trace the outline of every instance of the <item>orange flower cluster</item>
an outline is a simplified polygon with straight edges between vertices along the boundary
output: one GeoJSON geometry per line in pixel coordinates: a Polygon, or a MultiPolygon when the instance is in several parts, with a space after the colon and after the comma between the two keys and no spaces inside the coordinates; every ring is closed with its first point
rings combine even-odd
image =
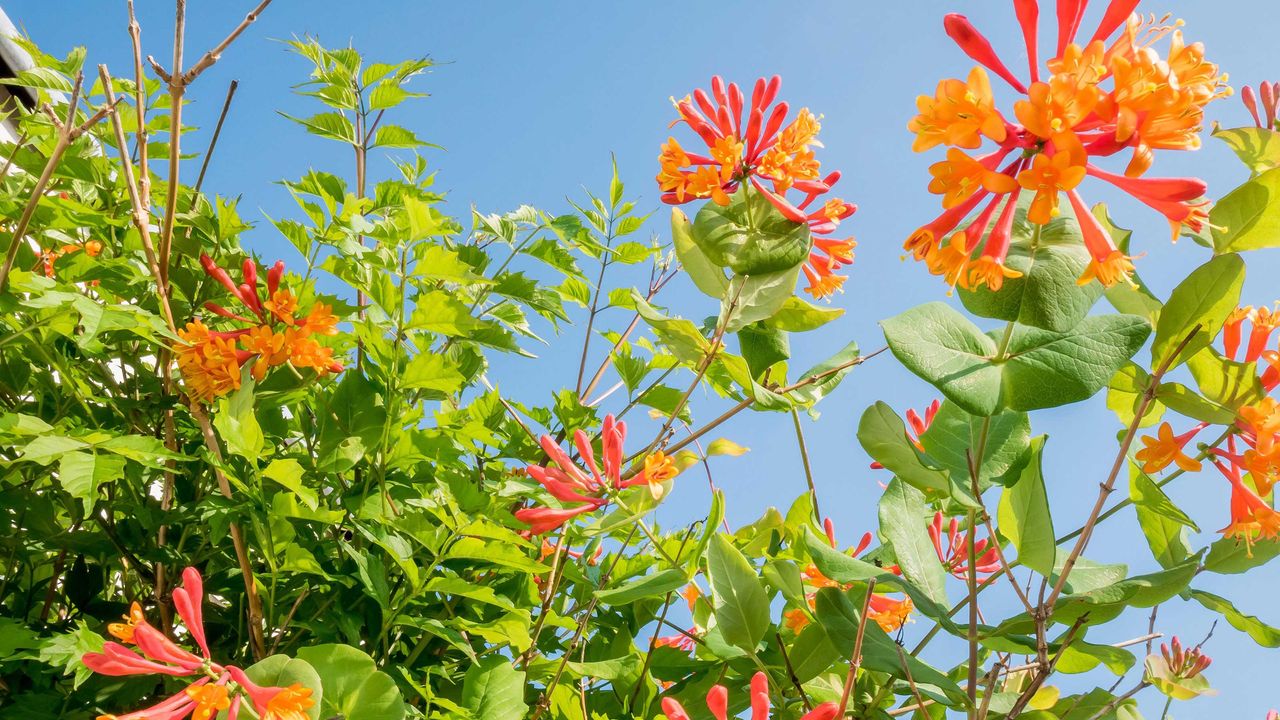
{"type": "Polygon", "coordinates": [[[332,358],[332,349],[320,344],[314,337],[337,335],[337,319],[327,304],[316,302],[305,316],[299,316],[298,300],[289,290],[278,287],[285,271],[283,262],[277,262],[267,274],[265,299],[259,296],[256,263],[248,258],[243,262],[243,282],[238,284],[207,255],[201,255],[201,262],[207,274],[228,289],[252,316],[240,315],[212,302],[206,303],[205,308],[215,315],[251,325],[228,331],[213,331],[197,317],[177,333],[182,342],[175,347],[177,360],[189,389],[195,398],[206,402],[240,388],[243,367],[251,362],[251,375],[260,382],[270,368],[288,363],[296,368],[311,368],[321,374],[342,372],[343,366],[332,358]]]}
{"type": "MultiPolygon", "coordinates": [[[[910,596],[899,600],[884,594],[873,593],[868,606],[868,618],[876,623],[886,632],[894,632],[905,624],[914,608],[910,596]]],[[[849,588],[827,577],[814,564],[810,564],[802,571],[804,582],[815,590],[806,594],[805,598],[809,606],[808,610],[801,608],[790,609],[783,612],[784,625],[797,634],[810,623],[810,612],[814,609],[817,589],[829,587],[849,588]]],[[[857,546],[846,551],[850,557],[857,557],[868,548],[872,540],[872,533],[865,533],[857,546]]],[[[824,520],[824,526],[830,546],[836,549],[835,530],[830,518],[824,520]]],[[[900,575],[900,569],[895,566],[886,569],[900,575]]]]}
{"type": "Polygon", "coordinates": [[[529,526],[529,534],[540,535],[558,528],[574,517],[592,512],[608,505],[612,500],[612,493],[629,487],[646,486],[654,499],[661,499],[666,482],[680,473],[672,459],[659,450],[646,455],[642,470],[629,478],[623,478],[623,446],[626,435],[626,422],[616,421],[611,413],[604,418],[601,436],[603,468],[597,464],[591,440],[583,430],[574,430],[573,441],[586,470],[573,461],[552,436],[544,435],[539,439],[543,451],[552,462],[547,465],[531,465],[526,468],[527,474],[541,484],[562,507],[549,505],[523,508],[515,512],[516,519],[529,526]]]}
{"type": "Polygon", "coordinates": [[[813,235],[813,249],[804,268],[809,294],[821,299],[841,290],[846,277],[834,273],[853,261],[854,238],[830,238],[842,221],[856,212],[856,206],[836,197],[817,202],[841,178],[838,171],[821,177],[820,164],[811,148],[822,146],[817,138],[822,120],[805,107],[784,127],[789,108],[785,101],[774,104],[781,82],[779,76],[756,80],[749,107],[740,87],[713,76],[710,96],[702,88],[674,104],[679,117],[673,124],[685,122],[707,146],[707,155],[687,152],[673,136],[663,145],[659,157],[660,171],[656,178],[666,203],[676,205],[707,197],[721,205],[728,205],[732,194],[745,185],[764,196],[789,221],[807,224],[813,235]],[[791,189],[804,194],[802,200],[795,205],[785,197],[791,189]]]}
{"type": "MultiPolygon", "coordinates": [[[[1225,537],[1234,537],[1250,546],[1257,539],[1277,539],[1280,535],[1280,514],[1272,506],[1272,491],[1280,479],[1280,402],[1269,395],[1253,403],[1242,406],[1237,412],[1233,435],[1227,438],[1227,448],[1209,448],[1210,460],[1231,485],[1230,523],[1220,531],[1225,537]]],[[[1259,385],[1269,394],[1280,384],[1280,349],[1269,347],[1280,322],[1280,312],[1264,308],[1242,307],[1231,313],[1222,331],[1224,356],[1231,361],[1265,366],[1259,373],[1259,385]],[[1250,325],[1247,340],[1244,331],[1246,320],[1250,325]]],[[[1175,463],[1182,471],[1193,472],[1201,470],[1201,463],[1185,453],[1185,446],[1209,423],[1200,423],[1181,435],[1175,435],[1168,422],[1161,424],[1156,436],[1140,438],[1145,447],[1135,455],[1145,473],[1157,473],[1175,463]]]]}
{"type": "Polygon", "coordinates": [[[1175,240],[1184,228],[1199,232],[1206,222],[1205,182],[1194,178],[1142,178],[1152,165],[1155,150],[1197,150],[1205,104],[1232,93],[1217,66],[1205,60],[1202,44],[1186,44],[1177,24],[1131,14],[1137,0],[1112,0],[1094,34],[1087,41],[1075,42],[1088,0],[1061,0],[1057,3],[1058,39],[1056,51],[1042,77],[1038,57],[1038,1],[1014,0],[1015,13],[1022,30],[1029,59],[1030,85],[1024,85],[1001,61],[986,38],[960,14],[947,15],[944,24],[947,34],[977,63],[965,80],[943,79],[933,96],[921,96],[909,129],[917,135],[912,149],[923,152],[939,145],[947,146],[946,158],[931,167],[930,191],[942,196],[943,214],[912,233],[903,247],[953,287],[998,289],[1021,273],[1006,266],[1017,202],[1023,193],[1031,193],[1027,220],[1041,226],[1060,213],[1060,195],[1067,194],[1092,260],[1078,281],[1083,285],[1096,279],[1107,286],[1130,281],[1132,258],[1122,253],[1076,191],[1087,175],[1109,182],[1168,218],[1175,240]],[[1013,104],[1013,122],[996,108],[988,69],[1025,97],[1013,104]],[[1123,176],[1105,171],[1092,162],[1130,149],[1131,157],[1123,176]],[[974,157],[966,151],[980,149],[987,140],[997,145],[994,150],[974,157]],[[1153,46],[1167,36],[1170,44],[1163,58],[1153,46]],[[967,216],[985,202],[975,219],[957,231],[967,216]]]}
{"type": "Polygon", "coordinates": [[[211,656],[203,622],[203,583],[199,571],[187,567],[182,574],[183,584],[173,591],[173,606],[200,652],[196,654],[178,645],[147,621],[139,605],[135,602],[123,622],[109,625],[108,632],[118,640],[104,643],[102,651],[85,653],[80,660],[89,671],[112,677],[152,676],[161,675],[192,679],[187,687],[151,707],[120,715],[108,714],[98,716],[98,720],[180,720],[189,716],[194,720],[211,720],[216,717],[237,720],[243,705],[252,705],[250,714],[263,720],[303,720],[315,703],[311,698],[312,690],[297,683],[281,687],[261,687],[252,682],[239,667],[217,663],[211,656]]]}

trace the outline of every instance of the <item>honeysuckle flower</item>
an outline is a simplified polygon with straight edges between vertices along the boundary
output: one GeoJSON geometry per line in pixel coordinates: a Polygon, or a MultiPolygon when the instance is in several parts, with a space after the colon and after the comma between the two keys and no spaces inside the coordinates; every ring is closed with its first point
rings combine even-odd
{"type": "Polygon", "coordinates": [[[307,710],[315,704],[311,698],[312,690],[298,683],[294,683],[286,687],[264,687],[256,685],[239,668],[231,667],[229,671],[231,676],[247,695],[262,720],[307,720],[307,710]]]}
{"type": "MultiPolygon", "coordinates": [[[[928,527],[928,532],[940,562],[949,573],[958,578],[967,578],[970,568],[967,538],[960,531],[958,518],[952,518],[946,533],[947,547],[945,553],[942,544],[944,515],[938,511],[928,527]]],[[[984,576],[1000,569],[999,554],[989,538],[975,541],[974,552],[976,559],[975,572],[984,576]]]]}
{"type": "MultiPolygon", "coordinates": [[[[1005,280],[1019,275],[1003,266],[1009,250],[1013,208],[1021,191],[1032,193],[1026,219],[1041,226],[1060,214],[1060,195],[1067,193],[1092,259],[1080,279],[1082,284],[1096,280],[1107,286],[1130,280],[1133,259],[1118,250],[1075,190],[1087,176],[1111,183],[1163,215],[1171,223],[1175,240],[1184,229],[1199,233],[1207,223],[1204,182],[1189,178],[1144,179],[1157,150],[1193,150],[1199,147],[1204,105],[1232,93],[1218,67],[1206,61],[1202,45],[1185,43],[1177,24],[1131,14],[1136,0],[1111,0],[1096,30],[1087,40],[1079,33],[1088,0],[1063,0],[1057,3],[1057,44],[1042,70],[1038,38],[1039,4],[1036,0],[1015,0],[1014,9],[1029,60],[1029,82],[1024,83],[1000,58],[988,40],[962,15],[950,14],[944,20],[944,30],[977,65],[971,69],[966,80],[947,79],[940,82],[933,96],[920,96],[909,129],[916,134],[913,150],[946,147],[946,159],[931,166],[930,191],[942,196],[943,214],[910,235],[903,248],[954,287],[1001,289],[1005,280]],[[988,72],[1004,80],[1022,98],[1014,102],[1012,116],[1003,115],[995,104],[988,72]],[[1123,175],[1112,174],[1092,162],[1126,150],[1133,152],[1123,175]],[[975,220],[956,231],[981,202],[988,204],[975,220]],[[1165,37],[1169,42],[1163,59],[1153,46],[1165,37]],[[996,144],[996,150],[972,157],[987,141],[996,144]]],[[[1274,108],[1274,87],[1268,86],[1274,108]]]]}
{"type": "Polygon", "coordinates": [[[174,608],[201,654],[193,653],[181,647],[147,622],[139,604],[133,604],[123,623],[109,625],[109,631],[113,636],[136,645],[136,652],[122,644],[110,641],[104,643],[102,651],[83,654],[81,661],[90,671],[107,676],[161,675],[193,678],[186,687],[155,705],[122,715],[101,715],[98,720],[182,720],[189,716],[194,720],[210,720],[225,711],[228,720],[236,720],[243,693],[251,699],[260,720],[306,720],[306,710],[314,704],[310,699],[311,690],[296,684],[287,688],[256,686],[238,667],[221,665],[211,658],[203,621],[203,585],[201,575],[193,568],[186,568],[182,574],[183,582],[172,593],[174,608]]]}
{"type": "Polygon", "coordinates": [[[681,597],[686,601],[688,608],[691,612],[694,610],[697,600],[702,596],[702,592],[696,584],[691,582],[684,587],[680,592],[681,597]]]}
{"type": "Polygon", "coordinates": [[[108,633],[125,644],[132,644],[134,640],[134,633],[137,626],[146,621],[141,605],[135,601],[131,605],[128,613],[122,616],[124,623],[112,623],[108,625],[108,633]]]}
{"type": "Polygon", "coordinates": [[[905,596],[901,599],[896,599],[889,596],[874,592],[868,606],[868,618],[873,621],[883,630],[888,633],[895,632],[908,622],[912,622],[910,616],[914,608],[913,602],[909,596],[905,596]]]}
{"type": "MultiPolygon", "coordinates": [[[[750,684],[750,701],[751,709],[750,720],[768,720],[770,713],[770,705],[768,681],[765,672],[757,672],[752,678],[750,684]]],[[[714,685],[706,695],[706,706],[715,720],[728,720],[728,689],[722,685],[714,685]]],[[[839,706],[833,702],[827,702],[819,705],[802,716],[801,720],[832,720],[839,711],[839,706]]],[[[664,696],[661,703],[663,711],[668,720],[690,720],[690,715],[676,699],[664,696]]]]}
{"type": "Polygon", "coordinates": [[[1212,661],[1210,657],[1203,653],[1199,647],[1184,648],[1176,634],[1171,640],[1170,644],[1161,644],[1160,648],[1162,656],[1175,676],[1184,679],[1188,679],[1198,675],[1208,668],[1212,661]]]}
{"type": "Polygon", "coordinates": [[[201,262],[206,274],[222,284],[247,312],[242,315],[211,301],[203,306],[213,315],[247,325],[230,331],[213,331],[198,317],[177,332],[181,342],[175,346],[176,357],[186,383],[195,397],[206,402],[240,388],[242,367],[251,363],[251,375],[260,382],[270,369],[288,363],[297,368],[311,368],[321,375],[343,371],[343,365],[332,358],[332,350],[316,341],[314,335],[335,335],[337,319],[327,304],[315,302],[304,317],[298,318],[298,301],[291,291],[278,287],[285,271],[283,262],[277,262],[267,273],[265,300],[260,294],[256,262],[246,258],[242,266],[243,282],[238,284],[207,255],[201,255],[201,262]]]}
{"type": "Polygon", "coordinates": [[[590,437],[582,430],[574,431],[573,442],[586,469],[579,467],[550,435],[542,435],[540,445],[552,463],[547,465],[531,465],[526,468],[527,474],[542,485],[550,495],[567,507],[548,506],[524,508],[515,513],[516,519],[528,525],[532,534],[541,534],[558,528],[573,517],[596,510],[609,504],[611,493],[630,487],[644,485],[656,500],[662,497],[664,484],[680,472],[670,457],[658,450],[646,456],[641,471],[627,479],[623,478],[623,445],[626,434],[626,423],[617,421],[612,414],[605,416],[601,433],[602,462],[598,465],[590,437]]]}
{"type": "Polygon", "coordinates": [[[72,244],[65,244],[58,248],[40,251],[37,263],[42,267],[44,275],[49,278],[56,277],[55,264],[58,259],[81,251],[85,252],[86,256],[95,258],[99,256],[103,248],[103,244],[97,240],[87,240],[82,245],[72,244]]]}
{"type": "Polygon", "coordinates": [[[1156,436],[1143,436],[1139,439],[1145,447],[1136,453],[1135,457],[1140,462],[1143,472],[1153,474],[1161,472],[1171,464],[1175,464],[1185,472],[1198,472],[1201,468],[1201,463],[1185,453],[1183,448],[1209,423],[1201,423],[1181,435],[1174,435],[1172,427],[1169,422],[1163,422],[1158,429],[1156,436]]]}
{"type": "Polygon", "coordinates": [[[661,147],[657,179],[664,203],[678,205],[704,198],[728,206],[731,196],[739,191],[759,193],[788,220],[809,225],[813,240],[812,251],[802,270],[808,283],[804,291],[820,299],[842,290],[845,278],[835,271],[853,262],[853,238],[832,238],[841,221],[855,213],[857,206],[838,198],[819,201],[841,178],[837,171],[824,176],[812,148],[822,146],[818,139],[822,119],[804,107],[785,126],[790,107],[785,101],[775,102],[781,82],[779,76],[755,81],[749,103],[738,85],[713,76],[710,94],[700,89],[680,100],[672,100],[679,118],[671,124],[686,123],[706,145],[706,155],[688,152],[673,136],[661,147]],[[792,190],[803,194],[802,200],[793,203],[786,195],[792,190]]]}
{"type": "MultiPolygon", "coordinates": [[[[900,601],[884,594],[873,593],[868,617],[873,620],[886,632],[897,631],[906,621],[914,606],[908,596],[900,601]]],[[[806,593],[805,597],[810,611],[814,609],[817,589],[834,587],[848,590],[853,584],[842,584],[825,576],[814,564],[810,563],[802,569],[802,581],[816,591],[806,593]]],[[[802,630],[810,621],[809,614],[802,608],[792,608],[783,612],[784,624],[795,632],[802,630]]],[[[858,557],[869,547],[873,539],[872,533],[866,532],[856,546],[845,551],[850,557],[858,557]]],[[[831,548],[838,548],[833,521],[828,518],[824,520],[824,529],[831,548]]],[[[884,569],[896,575],[901,575],[900,568],[895,565],[884,569]]]]}
{"type": "Polygon", "coordinates": [[[693,652],[696,646],[696,643],[693,638],[685,634],[678,633],[672,635],[655,638],[654,647],[670,647],[688,653],[693,652]]]}
{"type": "Polygon", "coordinates": [[[1218,532],[1227,538],[1233,538],[1245,544],[1248,556],[1252,556],[1252,544],[1259,539],[1267,539],[1274,540],[1280,532],[1280,515],[1252,489],[1245,484],[1239,466],[1216,457],[1211,460],[1231,485],[1230,505],[1230,522],[1218,532]]]}
{"type": "Polygon", "coordinates": [[[1246,85],[1241,88],[1241,99],[1249,112],[1257,128],[1271,130],[1280,130],[1280,120],[1277,116],[1277,94],[1280,90],[1280,82],[1271,82],[1265,81],[1260,84],[1256,94],[1252,87],[1246,85]],[[1261,112],[1258,103],[1259,97],[1261,101],[1261,112]]]}
{"type": "MultiPolygon", "coordinates": [[[[925,409],[923,416],[915,410],[910,408],[904,413],[908,430],[907,438],[920,452],[924,451],[920,438],[929,428],[941,405],[941,400],[935,399],[925,409]]],[[[870,466],[873,469],[883,469],[883,465],[874,461],[870,466]]]]}

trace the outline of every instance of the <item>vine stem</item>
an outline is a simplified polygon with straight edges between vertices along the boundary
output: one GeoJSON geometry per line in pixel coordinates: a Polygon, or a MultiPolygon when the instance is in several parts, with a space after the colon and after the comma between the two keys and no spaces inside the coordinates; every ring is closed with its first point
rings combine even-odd
{"type": "Polygon", "coordinates": [[[1068,556],[1050,595],[1042,607],[1051,609],[1061,593],[1072,570],[1091,538],[1092,532],[1098,521],[1107,499],[1113,490],[1116,479],[1127,461],[1128,450],[1136,437],[1140,425],[1156,395],[1156,391],[1162,378],[1171,368],[1176,359],[1202,329],[1198,322],[1152,374],[1120,446],[1108,477],[1102,485],[1089,517],[1083,527],[1075,545],[1068,556]]]}
{"type": "Polygon", "coordinates": [[[850,661],[850,667],[842,691],[837,713],[835,717],[844,718],[862,660],[862,649],[867,623],[869,619],[869,608],[876,583],[875,577],[868,580],[866,594],[859,618],[853,651],[850,661]]]}
{"type": "Polygon", "coordinates": [[[822,518],[810,459],[798,412],[793,406],[790,412],[793,422],[800,454],[807,484],[811,499],[815,519],[821,524],[822,518]]]}

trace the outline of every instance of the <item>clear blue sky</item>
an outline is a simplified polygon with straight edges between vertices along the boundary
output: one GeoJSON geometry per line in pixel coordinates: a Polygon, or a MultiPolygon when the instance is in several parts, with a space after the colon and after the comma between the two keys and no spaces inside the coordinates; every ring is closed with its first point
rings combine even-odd
{"type": "MultiPolygon", "coordinates": [[[[659,143],[668,135],[669,96],[682,96],[718,73],[747,84],[759,75],[782,74],[784,99],[823,114],[824,166],[845,171],[841,194],[862,208],[849,225],[861,242],[846,293],[834,300],[849,313],[813,337],[793,342],[797,366],[806,366],[855,338],[868,350],[883,344],[875,322],[924,301],[944,299],[942,283],[899,257],[902,237],[936,213],[936,199],[924,190],[930,157],[913,155],[905,126],[917,95],[972,66],[941,32],[942,14],[963,11],[988,34],[1016,72],[1024,67],[1010,3],[994,0],[890,2],[704,2],[556,3],[279,0],[195,86],[188,116],[205,131],[185,147],[203,147],[230,78],[242,83],[205,189],[242,197],[242,215],[259,223],[247,242],[266,257],[298,258],[261,215],[292,215],[292,201],[275,180],[296,177],[313,167],[350,175],[351,158],[333,144],[304,134],[273,111],[315,112],[312,102],[288,94],[307,68],[273,39],[313,33],[329,46],[351,43],[372,59],[392,61],[425,54],[447,63],[415,83],[433,97],[407,106],[399,121],[448,151],[429,153],[453,212],[464,217],[470,204],[488,213],[527,203],[561,213],[583,185],[604,188],[611,152],[641,209],[658,211],[651,229],[665,236],[665,216],[652,183],[659,143]]],[[[857,370],[806,427],[823,508],[837,520],[845,544],[874,526],[879,488],[854,437],[856,418],[876,398],[901,408],[926,405],[932,391],[884,356],[857,370]]],[[[1046,468],[1058,531],[1079,526],[1114,453],[1117,424],[1100,399],[1033,416],[1034,431],[1051,434],[1046,468]]],[[[1188,38],[1202,40],[1236,85],[1280,75],[1274,51],[1280,11],[1274,0],[1144,2],[1140,9],[1185,18],[1188,38]]],[[[716,462],[716,481],[730,496],[730,523],[748,523],[772,503],[784,507],[805,487],[788,416],[760,414],[741,418],[725,433],[754,450],[748,458],[716,462]]],[[[77,43],[89,46],[89,59],[126,76],[130,61],[123,0],[9,0],[4,9],[47,50],[61,54],[77,43]]],[[[1280,703],[1274,682],[1277,657],[1223,623],[1208,648],[1217,660],[1208,675],[1223,695],[1173,707],[1176,716],[1260,718],[1280,703]]],[[[1188,240],[1170,247],[1164,220],[1123,200],[1113,205],[1113,218],[1136,231],[1135,249],[1147,253],[1138,268],[1159,293],[1208,255],[1188,240]]],[[[523,399],[534,400],[573,380],[581,329],[569,329],[565,350],[544,350],[539,361],[496,367],[493,380],[523,399]]],[[[1203,576],[1195,586],[1233,599],[1246,612],[1280,625],[1275,565],[1244,577],[1203,576]]],[[[1216,140],[1208,139],[1201,153],[1160,155],[1155,174],[1200,173],[1217,197],[1244,179],[1244,170],[1216,140]]],[[[1099,529],[1087,555],[1097,561],[1127,562],[1135,573],[1155,568],[1132,513],[1125,511],[1099,529]]],[[[1172,493],[1208,531],[1227,523],[1226,483],[1204,472],[1177,481],[1172,493]]],[[[202,53],[240,20],[251,1],[191,2],[187,56],[202,53]]],[[[140,0],[145,51],[166,60],[172,23],[172,3],[140,0]]],[[[1210,614],[1176,598],[1162,607],[1157,629],[1197,640],[1208,630],[1210,614]]],[[[1276,300],[1280,255],[1252,253],[1245,301],[1260,305],[1276,300]]],[[[691,470],[660,515],[671,523],[704,512],[705,479],[691,470]]],[[[1092,642],[1115,642],[1146,633],[1145,611],[1089,635],[1092,642]]],[[[695,319],[712,312],[682,279],[663,300],[695,319]]],[[[1235,98],[1212,105],[1209,116],[1229,126],[1244,124],[1247,117],[1235,98]]],[[[1148,690],[1141,704],[1149,717],[1157,714],[1163,699],[1148,690]]],[[[1090,201],[1114,199],[1090,183],[1084,193],[1090,201]]],[[[909,639],[925,631],[920,623],[908,627],[909,639]]]]}

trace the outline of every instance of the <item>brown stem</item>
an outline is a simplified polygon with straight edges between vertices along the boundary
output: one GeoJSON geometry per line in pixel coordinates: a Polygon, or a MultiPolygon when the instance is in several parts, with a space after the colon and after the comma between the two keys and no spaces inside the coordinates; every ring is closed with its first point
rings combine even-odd
{"type": "Polygon", "coordinates": [[[1050,595],[1044,605],[1051,610],[1064,588],[1069,575],[1091,538],[1092,532],[1119,475],[1127,460],[1127,453],[1138,432],[1139,426],[1155,397],[1157,388],[1174,361],[1201,330],[1201,324],[1197,324],[1181,341],[1173,351],[1152,374],[1120,446],[1107,480],[1102,484],[1096,501],[1076,543],[1066,560],[1050,595]]]}
{"type": "Polygon", "coordinates": [[[836,717],[844,719],[852,691],[862,660],[862,647],[869,615],[869,607],[876,583],[875,577],[868,580],[866,594],[861,611],[848,673],[846,677],[841,696],[836,717]]]}
{"type": "MultiPolygon", "coordinates": [[[[122,165],[133,211],[132,220],[138,230],[151,273],[156,285],[162,313],[171,334],[176,334],[177,330],[172,309],[158,256],[152,244],[149,221],[141,191],[135,180],[132,165],[125,154],[124,131],[117,113],[111,112],[112,122],[121,153],[122,165]]],[[[262,607],[246,545],[239,524],[232,522],[229,527],[238,563],[245,581],[252,650],[255,658],[261,659],[265,651],[262,623],[262,607]]],[[[199,426],[206,448],[220,465],[222,455],[209,418],[197,398],[189,397],[189,411],[199,426]]],[[[222,496],[232,498],[230,485],[224,474],[215,467],[214,471],[222,496]]],[[[109,102],[114,95],[109,74],[104,66],[98,67],[109,102]]],[[[148,171],[144,166],[143,175],[148,171]]],[[[169,353],[163,353],[168,359],[169,353]]]]}
{"type": "MultiPolygon", "coordinates": [[[[233,42],[252,24],[256,21],[272,0],[263,0],[254,9],[250,11],[237,27],[217,45],[208,51],[188,70],[183,74],[181,80],[184,85],[189,85],[204,71],[216,63],[229,45],[233,42]]],[[[179,62],[175,61],[173,73],[176,77],[178,73],[179,62]]]]}

